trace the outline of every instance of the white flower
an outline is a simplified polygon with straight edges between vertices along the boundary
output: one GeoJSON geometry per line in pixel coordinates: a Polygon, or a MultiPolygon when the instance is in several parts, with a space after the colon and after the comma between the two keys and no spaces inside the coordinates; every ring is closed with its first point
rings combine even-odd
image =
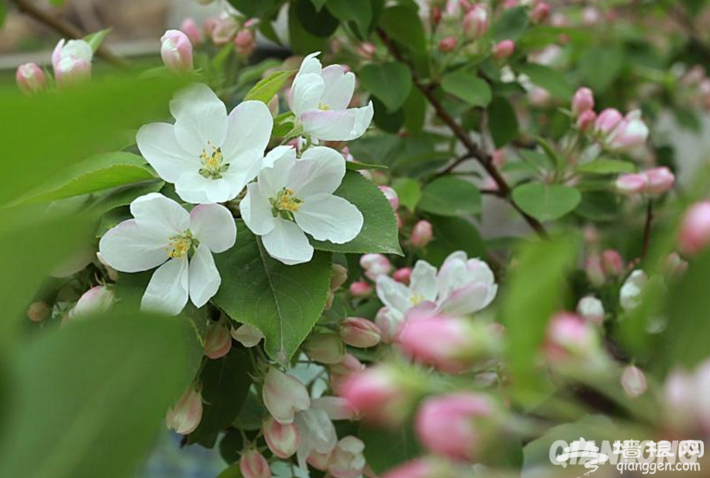
{"type": "Polygon", "coordinates": [[[289,94],[289,104],[295,115],[298,124],[302,125],[305,134],[319,140],[332,141],[347,141],[355,139],[365,133],[372,120],[374,112],[371,101],[366,107],[356,108],[348,108],[353,96],[355,85],[355,74],[348,72],[340,65],[333,65],[323,68],[317,57],[320,53],[312,53],[304,59],[294,81],[289,94]]]}
{"type": "Polygon", "coordinates": [[[259,172],[258,182],[249,184],[246,195],[239,207],[246,224],[253,233],[262,237],[263,245],[270,256],[288,265],[310,262],[314,251],[305,233],[317,240],[327,240],[337,244],[349,242],[358,235],[363,225],[363,216],[355,206],[346,200],[332,194],[339,187],[346,171],[344,158],[337,151],[324,147],[311,147],[297,161],[295,149],[286,147],[279,147],[270,152],[265,161],[266,167],[259,172]]]}
{"type": "Polygon", "coordinates": [[[377,282],[377,295],[387,308],[387,313],[392,321],[400,322],[408,310],[416,306],[428,307],[443,313],[453,315],[464,315],[476,312],[486,307],[494,299],[497,292],[494,275],[486,263],[477,259],[468,259],[465,252],[457,251],[448,256],[439,271],[426,261],[419,260],[413,269],[409,287],[385,275],[379,276],[377,282]]]}
{"type": "Polygon", "coordinates": [[[297,451],[298,465],[305,470],[307,469],[306,461],[314,452],[323,455],[329,455],[335,448],[337,444],[337,433],[331,420],[348,420],[353,418],[353,413],[346,399],[337,397],[322,397],[311,400],[311,407],[296,414],[295,420],[302,438],[297,451]]]}
{"type": "Polygon", "coordinates": [[[91,64],[93,56],[93,50],[89,44],[83,40],[68,40],[61,39],[56,46],[54,50],[51,58],[56,80],[60,87],[72,85],[90,78],[91,74],[91,64]]]}
{"type": "Polygon", "coordinates": [[[69,312],[68,316],[70,319],[93,314],[108,312],[111,308],[115,300],[115,293],[110,289],[105,286],[95,286],[83,294],[77,302],[74,308],[69,312]]]}
{"type": "Polygon", "coordinates": [[[642,270],[636,270],[631,273],[620,289],[620,305],[628,313],[640,305],[643,289],[649,280],[647,276],[642,270]]]}
{"type": "Polygon", "coordinates": [[[271,134],[273,119],[266,105],[257,101],[247,101],[240,104],[228,115],[224,104],[211,89],[199,83],[179,93],[170,103],[171,113],[176,120],[174,125],[163,123],[154,123],[143,126],[137,133],[137,144],[142,154],[164,180],[175,184],[177,194],[186,202],[198,204],[224,202],[235,198],[258,172],[271,134]]]}
{"type": "Polygon", "coordinates": [[[180,313],[190,298],[195,306],[200,307],[216,294],[222,281],[211,254],[226,251],[234,245],[236,238],[236,225],[228,209],[220,205],[198,205],[189,213],[176,202],[158,193],[153,193],[134,199],[130,207],[134,219],[124,221],[109,231],[102,238],[99,245],[101,256],[112,268],[124,272],[138,272],[158,268],[151,278],[142,300],[142,309],[155,310],[174,315],[180,313]]]}

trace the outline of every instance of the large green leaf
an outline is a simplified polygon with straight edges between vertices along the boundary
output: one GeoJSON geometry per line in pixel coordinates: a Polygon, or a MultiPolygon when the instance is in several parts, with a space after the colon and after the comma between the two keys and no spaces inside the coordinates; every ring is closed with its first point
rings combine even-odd
{"type": "Polygon", "coordinates": [[[310,33],[317,37],[326,38],[333,34],[339,25],[338,19],[330,13],[328,9],[323,9],[317,10],[315,5],[309,0],[296,0],[296,11],[300,24],[310,33]]]}
{"type": "Polygon", "coordinates": [[[63,171],[60,176],[48,182],[21,198],[21,202],[32,203],[50,201],[97,192],[117,187],[158,178],[142,157],[129,152],[113,152],[93,156],[63,171]]]}
{"type": "Polygon", "coordinates": [[[535,182],[530,182],[517,187],[513,190],[512,197],[514,202],[518,206],[525,212],[538,220],[545,221],[558,219],[573,211],[579,204],[581,200],[581,193],[574,188],[562,185],[545,185],[535,182]]]}
{"type": "Polygon", "coordinates": [[[442,88],[448,93],[462,100],[471,106],[486,107],[490,102],[492,98],[492,93],[488,83],[478,77],[474,71],[462,69],[445,76],[442,81],[442,88]]]}
{"type": "Polygon", "coordinates": [[[269,103],[274,96],[281,90],[283,86],[291,77],[295,75],[296,70],[292,70],[288,71],[278,71],[261,80],[249,91],[245,97],[245,101],[252,100],[260,101],[264,103],[269,103]]]}
{"type": "Polygon", "coordinates": [[[376,474],[382,474],[403,463],[417,458],[421,451],[413,430],[411,426],[401,427],[395,430],[384,430],[380,428],[373,428],[365,426],[361,426],[358,432],[358,436],[362,439],[365,444],[364,454],[368,464],[376,474]]]}
{"type": "Polygon", "coordinates": [[[330,254],[317,251],[309,263],[289,267],[270,257],[259,240],[246,227],[243,222],[238,221],[238,238],[235,246],[230,251],[214,256],[222,279],[220,290],[213,300],[233,320],[255,326],[265,335],[265,350],[271,358],[283,364],[288,362],[317,321],[324,307],[329,288],[331,271],[330,254]]]}
{"type": "Polygon", "coordinates": [[[498,20],[495,23],[492,28],[492,38],[497,42],[508,39],[517,40],[527,29],[529,22],[529,15],[527,7],[522,6],[505,10],[498,20]]]}
{"type": "Polygon", "coordinates": [[[133,476],[139,464],[147,455],[164,424],[163,420],[166,410],[180,395],[187,386],[195,370],[186,366],[194,335],[184,318],[143,316],[132,313],[117,313],[110,317],[94,317],[47,334],[22,349],[12,374],[16,381],[6,388],[11,413],[4,414],[0,468],[0,476],[8,477],[59,478],[119,478],[133,476]]]}
{"type": "Polygon", "coordinates": [[[406,101],[410,93],[412,86],[411,72],[404,64],[397,62],[382,64],[367,64],[360,72],[360,79],[365,87],[387,107],[387,111],[391,113],[399,109],[406,101]]]}
{"type": "Polygon", "coordinates": [[[544,65],[531,63],[519,66],[519,71],[525,74],[529,77],[531,82],[544,89],[554,96],[564,100],[569,100],[575,92],[568,82],[563,73],[544,65]]]}
{"type": "Polygon", "coordinates": [[[401,254],[402,252],[399,244],[398,233],[395,216],[389,203],[382,192],[371,182],[356,172],[348,171],[340,187],[336,190],[335,195],[345,198],[357,207],[364,216],[364,225],[359,235],[350,242],[343,244],[336,244],[326,241],[310,241],[316,249],[335,252],[354,253],[386,253],[401,254]]]}
{"type": "Polygon", "coordinates": [[[422,197],[418,204],[418,208],[423,211],[443,216],[475,215],[481,212],[482,205],[482,201],[480,193],[477,187],[473,184],[467,181],[453,177],[443,177],[430,182],[423,190],[422,197]]]}
{"type": "Polygon", "coordinates": [[[503,97],[495,96],[488,107],[488,112],[489,128],[496,148],[501,148],[509,143],[519,135],[519,127],[515,111],[509,101],[503,97]]]}
{"type": "Polygon", "coordinates": [[[580,58],[578,64],[582,75],[587,85],[596,92],[603,93],[614,83],[621,73],[624,67],[625,55],[623,48],[619,46],[593,46],[586,49],[580,58]]]}
{"type": "Polygon", "coordinates": [[[397,193],[400,205],[404,206],[413,212],[416,208],[419,201],[422,195],[421,185],[417,180],[410,178],[399,178],[393,183],[392,187],[397,193]]]}
{"type": "Polygon", "coordinates": [[[338,19],[343,22],[353,22],[357,27],[357,31],[361,38],[365,38],[372,20],[372,6],[368,0],[354,2],[351,0],[329,0],[326,6],[327,10],[338,19]]]}
{"type": "Polygon", "coordinates": [[[453,252],[462,250],[471,258],[485,258],[486,252],[486,246],[477,229],[474,224],[464,218],[456,217],[431,216],[428,220],[432,223],[433,229],[433,241],[427,245],[423,253],[423,258],[433,265],[438,267],[442,264],[447,256],[453,252]]]}
{"type": "Polygon", "coordinates": [[[397,5],[388,8],[383,11],[380,21],[380,25],[391,38],[411,49],[417,52],[425,52],[427,47],[426,36],[423,25],[416,8],[404,5],[397,5]]]}

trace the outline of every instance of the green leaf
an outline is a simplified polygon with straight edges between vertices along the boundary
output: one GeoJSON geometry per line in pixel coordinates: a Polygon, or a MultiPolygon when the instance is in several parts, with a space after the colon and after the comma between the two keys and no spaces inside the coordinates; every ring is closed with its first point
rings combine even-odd
{"type": "Polygon", "coordinates": [[[522,65],[518,68],[520,72],[528,76],[531,82],[543,88],[554,96],[564,100],[570,100],[574,93],[573,89],[568,82],[563,73],[544,65],[531,63],[522,65]]]}
{"type": "Polygon", "coordinates": [[[405,102],[410,93],[412,86],[411,74],[409,70],[404,64],[397,62],[382,64],[367,64],[360,72],[360,79],[365,87],[387,107],[387,111],[391,113],[399,109],[405,102]]]}
{"type": "Polygon", "coordinates": [[[496,148],[501,148],[509,143],[519,135],[519,127],[515,111],[509,101],[503,97],[495,96],[488,108],[488,113],[489,128],[496,148]]]}
{"type": "Polygon", "coordinates": [[[394,430],[384,430],[380,428],[373,428],[362,425],[358,431],[358,436],[365,444],[364,454],[368,464],[376,474],[380,475],[403,463],[417,458],[421,452],[416,436],[411,426],[404,426],[394,430]]]}
{"type": "Polygon", "coordinates": [[[388,168],[382,165],[364,163],[357,161],[354,160],[346,162],[346,169],[349,171],[373,170],[383,170],[388,168]]]}
{"type": "Polygon", "coordinates": [[[241,221],[237,221],[238,231],[238,241],[232,249],[225,253],[215,255],[215,261],[222,277],[221,288],[212,301],[235,321],[251,325],[259,329],[265,336],[265,351],[272,358],[285,366],[316,323],[324,307],[329,288],[331,271],[330,254],[317,251],[309,263],[289,267],[271,258],[260,242],[241,221]]]}
{"type": "Polygon", "coordinates": [[[158,192],[164,187],[165,183],[162,181],[151,181],[119,188],[113,191],[109,192],[102,196],[95,202],[87,208],[87,213],[98,216],[117,208],[129,205],[138,197],[148,194],[158,192]]]}
{"type": "Polygon", "coordinates": [[[329,0],[326,6],[329,12],[342,22],[353,22],[357,27],[357,31],[362,39],[366,38],[372,19],[372,10],[370,2],[366,0],[364,1],[354,2],[351,0],[329,0]]]}
{"type": "Polygon", "coordinates": [[[335,244],[325,241],[319,241],[311,240],[311,244],[317,249],[327,251],[349,253],[383,253],[402,254],[399,242],[395,216],[389,203],[382,192],[370,181],[357,172],[348,171],[341,185],[334,194],[347,200],[358,208],[364,218],[364,225],[359,235],[350,242],[343,244],[335,244]]]}
{"type": "Polygon", "coordinates": [[[432,242],[428,244],[422,257],[434,266],[440,266],[448,255],[456,251],[463,250],[471,258],[484,258],[486,254],[486,246],[480,235],[477,228],[469,220],[459,217],[430,216],[428,220],[432,223],[433,229],[433,238],[432,242]]]}
{"type": "Polygon", "coordinates": [[[474,71],[462,69],[444,76],[441,87],[448,93],[462,100],[471,106],[486,107],[491,101],[492,97],[492,93],[488,83],[478,77],[474,71]]]}
{"type": "Polygon", "coordinates": [[[17,201],[21,203],[30,203],[45,202],[97,192],[143,181],[157,179],[156,175],[142,157],[129,152],[114,152],[93,156],[63,172],[60,176],[41,186],[17,201]]]}
{"type": "Polygon", "coordinates": [[[528,26],[529,22],[529,16],[527,7],[522,6],[505,10],[498,20],[492,27],[492,38],[496,43],[507,39],[516,40],[524,33],[528,26]]]}
{"type": "Polygon", "coordinates": [[[555,168],[548,156],[537,151],[533,150],[524,149],[520,149],[518,152],[522,159],[540,171],[548,171],[555,168]]]}
{"type": "Polygon", "coordinates": [[[415,135],[419,135],[423,130],[426,120],[426,115],[428,103],[426,99],[418,88],[412,88],[403,106],[403,111],[405,119],[404,126],[407,131],[415,135]]]}
{"type": "Polygon", "coordinates": [[[142,460],[146,458],[160,432],[164,429],[164,416],[167,408],[173,404],[188,385],[194,369],[185,367],[194,336],[185,318],[144,316],[133,313],[116,313],[109,317],[96,317],[45,333],[22,349],[13,374],[18,380],[6,389],[13,411],[4,415],[3,432],[4,436],[0,476],[30,476],[34,478],[124,478],[133,476],[142,460]]]}
{"type": "Polygon", "coordinates": [[[604,175],[608,174],[631,173],[636,172],[636,167],[634,163],[627,161],[604,158],[601,158],[594,161],[579,166],[576,169],[578,173],[595,174],[599,174],[604,175]]]}
{"type": "Polygon", "coordinates": [[[380,25],[389,36],[394,40],[417,52],[425,52],[427,47],[425,30],[416,8],[404,5],[397,5],[385,9],[380,20],[380,25]]]}
{"type": "Polygon", "coordinates": [[[245,97],[245,101],[251,100],[260,101],[266,104],[268,104],[271,100],[283,87],[288,80],[296,74],[297,70],[291,70],[289,71],[281,71],[273,73],[268,77],[261,80],[249,91],[245,97]]]}
{"type": "Polygon", "coordinates": [[[297,0],[295,9],[300,23],[307,31],[317,37],[326,38],[333,34],[339,25],[338,19],[332,15],[329,9],[325,9],[317,10],[311,0],[297,0]]]}
{"type": "Polygon", "coordinates": [[[623,48],[619,46],[593,46],[584,50],[584,52],[578,62],[582,76],[588,86],[596,92],[603,93],[610,87],[619,76],[624,66],[624,62],[625,56],[623,48]]]}
{"type": "Polygon", "coordinates": [[[422,197],[418,204],[418,208],[423,211],[443,216],[447,216],[472,215],[480,213],[482,208],[482,201],[480,193],[477,187],[473,184],[467,181],[453,177],[443,177],[435,180],[425,186],[422,193],[422,197]]]}
{"type": "Polygon", "coordinates": [[[247,17],[257,17],[262,18],[267,16],[272,13],[274,13],[277,8],[281,6],[282,2],[274,0],[228,0],[229,2],[234,8],[247,17]]]}
{"type": "Polygon", "coordinates": [[[204,403],[202,419],[197,429],[189,435],[188,443],[198,443],[207,448],[212,448],[216,442],[217,435],[231,424],[236,418],[240,411],[249,391],[251,385],[249,352],[241,348],[233,347],[229,354],[217,360],[207,359],[204,367],[200,375],[200,382],[202,386],[202,394],[204,403]]]}
{"type": "Polygon", "coordinates": [[[296,8],[297,3],[292,1],[288,13],[288,23],[289,41],[291,49],[297,54],[307,55],[315,51],[320,51],[327,50],[327,38],[318,37],[306,30],[299,20],[296,8]]]}
{"type": "Polygon", "coordinates": [[[412,212],[414,212],[422,195],[421,185],[417,180],[409,178],[398,178],[392,185],[393,189],[397,192],[400,204],[408,209],[412,212]]]}
{"type": "Polygon", "coordinates": [[[107,28],[94,33],[88,35],[83,38],[91,47],[94,52],[96,52],[103,42],[106,36],[111,32],[112,28],[107,28]]]}
{"type": "Polygon", "coordinates": [[[376,126],[383,131],[389,133],[397,134],[404,124],[405,120],[403,109],[399,109],[391,113],[389,113],[385,104],[380,101],[378,97],[372,97],[374,112],[374,116],[373,120],[376,126]]]}
{"type": "Polygon", "coordinates": [[[525,212],[535,218],[541,221],[545,221],[558,219],[573,211],[581,201],[581,195],[579,191],[571,187],[560,185],[545,185],[535,182],[524,184],[515,188],[512,194],[513,201],[525,212]]]}
{"type": "Polygon", "coordinates": [[[329,0],[311,0],[317,11],[320,11],[323,7],[328,1],[329,0]]]}

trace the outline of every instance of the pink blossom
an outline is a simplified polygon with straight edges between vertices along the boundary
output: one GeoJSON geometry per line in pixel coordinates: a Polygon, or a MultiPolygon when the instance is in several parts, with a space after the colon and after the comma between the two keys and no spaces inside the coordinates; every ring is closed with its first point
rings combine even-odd
{"type": "Polygon", "coordinates": [[[710,201],[706,200],[692,205],[687,211],[682,218],[678,237],[678,246],[682,253],[689,255],[696,255],[706,249],[710,244],[710,201]]]}
{"type": "Polygon", "coordinates": [[[46,89],[47,85],[47,80],[44,71],[35,63],[26,63],[18,67],[15,78],[18,86],[23,93],[29,95],[34,95],[46,89]]]}

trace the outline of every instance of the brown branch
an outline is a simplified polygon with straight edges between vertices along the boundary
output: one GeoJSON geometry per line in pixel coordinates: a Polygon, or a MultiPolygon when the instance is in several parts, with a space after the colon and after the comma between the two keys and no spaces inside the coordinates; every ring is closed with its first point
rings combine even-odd
{"type": "MultiPolygon", "coordinates": [[[[382,29],[378,29],[378,35],[396,60],[408,66],[412,74],[414,84],[422,93],[434,109],[437,115],[449,128],[469,153],[462,159],[475,158],[492,178],[497,185],[500,192],[500,196],[506,198],[514,209],[518,211],[534,231],[541,237],[548,239],[548,235],[544,227],[539,221],[523,212],[510,198],[511,189],[493,162],[492,157],[483,151],[445,109],[436,96],[434,90],[422,81],[411,64],[405,60],[397,46],[382,29]]],[[[450,168],[455,167],[463,161],[460,157],[450,168]]]]}
{"type": "Polygon", "coordinates": [[[646,256],[649,248],[650,243],[651,229],[654,216],[653,209],[653,199],[649,199],[646,212],[646,219],[644,229],[643,239],[642,250],[640,257],[642,261],[646,256]]]}
{"type": "MultiPolygon", "coordinates": [[[[87,35],[74,25],[64,21],[58,17],[37,6],[29,0],[10,0],[8,1],[16,6],[18,10],[62,35],[63,36],[72,39],[80,39],[87,35]]],[[[116,55],[104,46],[100,46],[96,51],[96,55],[111,63],[116,66],[123,67],[128,66],[128,62],[124,59],[116,55]]]]}

